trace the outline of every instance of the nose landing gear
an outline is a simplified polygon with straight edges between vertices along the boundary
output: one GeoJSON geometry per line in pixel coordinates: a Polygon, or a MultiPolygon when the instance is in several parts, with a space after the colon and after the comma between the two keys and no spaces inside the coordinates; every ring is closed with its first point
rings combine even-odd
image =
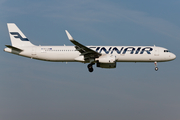
{"type": "Polygon", "coordinates": [[[95,64],[90,63],[90,65],[89,63],[87,67],[89,71],[89,72],[93,72],[94,68],[93,70],[93,65],[95,64]]]}
{"type": "Polygon", "coordinates": [[[154,62],[155,66],[155,71],[158,71],[157,62],[156,61],[154,62]]]}

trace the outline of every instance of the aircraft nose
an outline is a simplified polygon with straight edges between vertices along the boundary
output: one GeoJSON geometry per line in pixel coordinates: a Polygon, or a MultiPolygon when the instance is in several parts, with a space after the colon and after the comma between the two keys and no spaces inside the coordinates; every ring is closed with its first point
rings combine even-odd
{"type": "Polygon", "coordinates": [[[176,55],[172,53],[171,58],[172,56],[172,60],[176,59],[176,55]]]}

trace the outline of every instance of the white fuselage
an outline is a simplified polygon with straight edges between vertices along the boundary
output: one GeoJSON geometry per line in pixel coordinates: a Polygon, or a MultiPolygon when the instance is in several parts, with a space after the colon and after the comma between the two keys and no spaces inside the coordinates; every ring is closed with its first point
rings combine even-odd
{"type": "MultiPolygon", "coordinates": [[[[116,56],[116,62],[161,62],[170,61],[176,58],[176,56],[165,48],[153,46],[86,46],[102,54],[111,54],[115,56],[116,56]]],[[[11,53],[16,54],[27,57],[35,59],[43,60],[47,61],[58,62],[87,62],[85,61],[84,61],[84,57],[80,52],[76,50],[74,46],[30,46],[32,47],[25,46],[27,47],[22,47],[20,48],[24,51],[20,52],[16,52],[9,48],[5,48],[4,50],[11,53]]]]}

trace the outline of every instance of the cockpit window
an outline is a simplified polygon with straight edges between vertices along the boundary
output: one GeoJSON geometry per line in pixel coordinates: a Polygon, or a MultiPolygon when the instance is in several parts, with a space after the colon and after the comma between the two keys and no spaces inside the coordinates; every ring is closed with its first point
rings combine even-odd
{"type": "Polygon", "coordinates": [[[169,50],[164,50],[164,52],[169,52],[169,50]]]}

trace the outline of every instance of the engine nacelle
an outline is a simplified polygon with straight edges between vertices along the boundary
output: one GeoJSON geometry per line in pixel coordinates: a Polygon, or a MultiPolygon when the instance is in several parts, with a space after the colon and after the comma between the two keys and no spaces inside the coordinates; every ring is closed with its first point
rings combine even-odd
{"type": "Polygon", "coordinates": [[[97,67],[106,68],[116,68],[116,56],[108,54],[104,55],[103,55],[96,59],[97,63],[97,67]]]}
{"type": "Polygon", "coordinates": [[[96,58],[96,62],[97,61],[100,63],[115,63],[116,61],[116,56],[108,54],[104,55],[103,55],[98,58],[96,58]]]}

